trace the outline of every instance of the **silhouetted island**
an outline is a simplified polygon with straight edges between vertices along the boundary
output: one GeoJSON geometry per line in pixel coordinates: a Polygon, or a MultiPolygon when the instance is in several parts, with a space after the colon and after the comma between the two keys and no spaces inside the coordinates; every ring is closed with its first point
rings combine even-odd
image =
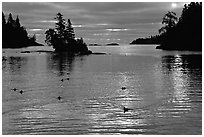
{"type": "Polygon", "coordinates": [[[111,45],[116,46],[120,44],[117,43],[110,43],[105,45],[109,46],[111,45]]]}
{"type": "Polygon", "coordinates": [[[89,46],[102,46],[100,44],[94,43],[93,44],[89,44],[89,46]]]}
{"type": "Polygon", "coordinates": [[[11,13],[9,15],[7,21],[4,14],[2,11],[2,48],[19,48],[31,46],[45,46],[36,42],[36,36],[34,35],[31,37],[30,35],[29,37],[25,27],[21,26],[20,21],[17,15],[16,21],[14,20],[11,13]]]}
{"type": "Polygon", "coordinates": [[[160,29],[159,30],[159,35],[148,38],[138,39],[130,43],[133,44],[161,44],[155,48],[157,49],[170,50],[181,50],[198,51],[202,51],[202,2],[191,2],[189,5],[185,4],[180,18],[179,19],[176,17],[176,13],[169,11],[163,18],[162,24],[164,24],[164,26],[160,29]]]}
{"type": "Polygon", "coordinates": [[[151,36],[147,38],[139,38],[135,40],[134,40],[129,44],[160,44],[161,42],[161,37],[158,35],[154,36],[151,36]]]}
{"type": "Polygon", "coordinates": [[[66,22],[61,13],[57,13],[56,17],[54,19],[58,20],[57,21],[55,24],[55,28],[53,29],[49,29],[45,32],[46,36],[46,40],[44,41],[48,44],[47,45],[51,46],[56,50],[54,51],[59,53],[61,52],[65,52],[69,55],[87,55],[92,53],[93,52],[89,50],[85,42],[84,44],[83,38],[77,39],[75,37],[74,30],[72,26],[71,20],[69,18],[66,22]]]}

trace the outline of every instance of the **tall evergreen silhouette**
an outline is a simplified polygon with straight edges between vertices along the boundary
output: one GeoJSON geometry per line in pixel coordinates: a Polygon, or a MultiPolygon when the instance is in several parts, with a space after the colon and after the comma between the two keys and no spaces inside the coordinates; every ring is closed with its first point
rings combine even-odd
{"type": "Polygon", "coordinates": [[[21,25],[19,20],[18,16],[17,16],[15,24],[16,26],[16,28],[20,28],[21,25]]]}
{"type": "Polygon", "coordinates": [[[2,25],[4,26],[6,23],[6,21],[4,13],[2,11],[2,25]]]}
{"type": "Polygon", "coordinates": [[[13,25],[16,23],[14,21],[11,13],[9,13],[9,18],[8,16],[7,24],[12,26],[13,25]]]}
{"type": "Polygon", "coordinates": [[[57,13],[55,18],[53,18],[57,20],[57,22],[55,24],[55,28],[53,29],[49,29],[45,32],[46,36],[46,40],[45,41],[49,46],[53,46],[56,52],[66,52],[71,55],[80,54],[89,54],[92,52],[88,50],[86,43],[84,43],[83,38],[77,39],[75,39],[74,29],[72,26],[71,20],[69,19],[68,18],[66,22],[61,13],[57,13]]]}
{"type": "Polygon", "coordinates": [[[3,12],[2,13],[2,47],[5,48],[18,48],[30,46],[41,46],[43,45],[38,43],[37,44],[35,35],[33,36],[28,36],[28,34],[25,27],[23,27],[20,23],[20,21],[18,15],[14,21],[12,14],[10,12],[8,17],[7,21],[6,18],[3,12]]]}
{"type": "Polygon", "coordinates": [[[170,13],[170,11],[166,14],[165,15],[163,18],[162,24],[166,25],[164,26],[160,29],[159,28],[159,33],[165,33],[174,29],[176,25],[177,20],[176,13],[171,11],[170,13]]]}

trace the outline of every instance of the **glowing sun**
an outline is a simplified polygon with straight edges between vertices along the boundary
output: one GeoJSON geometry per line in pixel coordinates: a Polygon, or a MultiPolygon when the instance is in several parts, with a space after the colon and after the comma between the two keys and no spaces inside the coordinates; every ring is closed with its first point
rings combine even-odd
{"type": "Polygon", "coordinates": [[[176,8],[177,6],[177,4],[176,3],[172,3],[171,6],[172,8],[176,8]]]}

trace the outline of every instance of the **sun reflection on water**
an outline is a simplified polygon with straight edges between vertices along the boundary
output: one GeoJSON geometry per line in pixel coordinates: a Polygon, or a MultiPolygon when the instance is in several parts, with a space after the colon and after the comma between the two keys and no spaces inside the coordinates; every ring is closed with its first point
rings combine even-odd
{"type": "Polygon", "coordinates": [[[176,55],[174,56],[175,58],[174,63],[172,65],[174,66],[172,72],[172,80],[174,87],[174,92],[173,92],[175,99],[179,104],[184,102],[188,102],[186,101],[190,100],[187,93],[187,87],[188,89],[187,85],[189,85],[188,75],[185,73],[184,73],[185,71],[183,67],[183,61],[181,56],[180,55],[176,55]]]}

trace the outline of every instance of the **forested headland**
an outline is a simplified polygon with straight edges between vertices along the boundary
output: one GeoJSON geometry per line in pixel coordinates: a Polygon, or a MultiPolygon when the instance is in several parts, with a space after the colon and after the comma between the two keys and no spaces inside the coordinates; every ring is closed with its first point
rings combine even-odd
{"type": "Polygon", "coordinates": [[[12,14],[10,13],[7,20],[3,12],[2,13],[2,48],[19,48],[31,46],[43,46],[43,45],[36,42],[36,37],[35,35],[31,36],[29,36],[27,32],[25,27],[21,25],[19,17],[17,15],[16,19],[13,19],[12,14]]]}
{"type": "Polygon", "coordinates": [[[202,3],[200,2],[191,2],[189,5],[185,4],[180,18],[177,18],[175,12],[170,11],[166,14],[164,16],[162,21],[163,27],[159,29],[159,35],[155,36],[152,36],[148,38],[140,38],[130,43],[131,44],[159,44],[159,46],[157,46],[157,49],[170,50],[184,50],[201,51],[202,49],[202,3]]]}

